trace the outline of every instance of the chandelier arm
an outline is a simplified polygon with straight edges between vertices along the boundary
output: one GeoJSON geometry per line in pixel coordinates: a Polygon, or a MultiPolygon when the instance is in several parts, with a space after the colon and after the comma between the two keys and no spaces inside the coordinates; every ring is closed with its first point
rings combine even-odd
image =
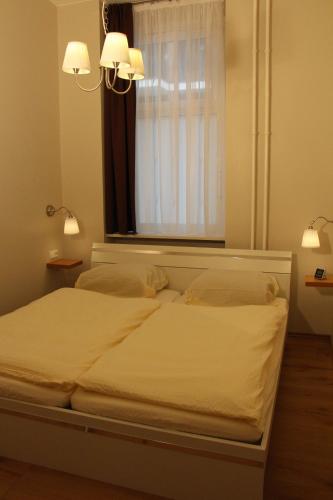
{"type": "Polygon", "coordinates": [[[110,68],[106,68],[106,76],[105,80],[108,90],[112,90],[115,93],[119,95],[123,95],[127,93],[131,88],[132,84],[132,79],[130,79],[130,81],[129,85],[127,89],[123,91],[119,91],[115,89],[115,85],[117,77],[118,69],[119,68],[115,68],[114,70],[114,74],[112,83],[111,84],[110,77],[110,68]]]}
{"type": "Polygon", "coordinates": [[[107,88],[109,89],[111,88],[110,77],[110,68],[105,68],[105,83],[107,88]]]}
{"type": "Polygon", "coordinates": [[[100,79],[98,84],[94,87],[89,89],[85,88],[79,83],[78,79],[78,75],[79,74],[75,73],[75,82],[78,87],[82,90],[86,92],[92,92],[98,89],[101,85],[103,81],[104,75],[104,71],[102,66],[100,69],[100,79]]]}
{"type": "Polygon", "coordinates": [[[116,67],[114,70],[114,74],[112,83],[111,84],[110,77],[110,68],[106,68],[106,77],[105,79],[107,88],[110,90],[112,90],[113,89],[116,82],[117,74],[118,69],[116,67]]]}
{"type": "Polygon", "coordinates": [[[127,93],[128,93],[131,88],[132,84],[132,80],[131,78],[129,85],[127,89],[123,91],[119,91],[112,87],[112,91],[119,95],[123,95],[127,93]]]}

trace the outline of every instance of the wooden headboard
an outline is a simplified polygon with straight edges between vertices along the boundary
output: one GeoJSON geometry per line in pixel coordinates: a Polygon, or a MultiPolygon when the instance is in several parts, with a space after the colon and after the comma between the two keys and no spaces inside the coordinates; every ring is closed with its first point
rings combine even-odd
{"type": "Polygon", "coordinates": [[[288,251],[235,250],[229,249],[175,246],[144,245],[105,243],[93,243],[91,261],[92,265],[123,263],[130,261],[149,263],[163,268],[168,276],[169,280],[169,288],[183,292],[194,278],[199,275],[202,270],[210,268],[230,270],[251,270],[264,272],[275,276],[279,284],[280,290],[279,296],[289,299],[290,295],[290,285],[292,253],[288,251]]]}

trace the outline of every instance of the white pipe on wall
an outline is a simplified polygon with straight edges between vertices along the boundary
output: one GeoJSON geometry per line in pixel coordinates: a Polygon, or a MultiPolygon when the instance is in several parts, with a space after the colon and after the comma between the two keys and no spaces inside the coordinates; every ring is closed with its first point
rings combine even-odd
{"type": "Polygon", "coordinates": [[[269,186],[270,164],[271,129],[271,19],[272,15],[271,10],[271,0],[266,0],[266,16],[265,39],[265,143],[264,166],[264,187],[263,210],[263,233],[262,246],[263,250],[267,250],[268,240],[268,227],[269,205],[269,186]]]}
{"type": "Polygon", "coordinates": [[[251,249],[255,249],[256,243],[256,218],[257,210],[256,212],[257,196],[257,169],[258,147],[258,26],[259,4],[259,0],[253,0],[253,36],[252,69],[252,135],[253,133],[252,142],[252,160],[251,183],[251,249]]]}

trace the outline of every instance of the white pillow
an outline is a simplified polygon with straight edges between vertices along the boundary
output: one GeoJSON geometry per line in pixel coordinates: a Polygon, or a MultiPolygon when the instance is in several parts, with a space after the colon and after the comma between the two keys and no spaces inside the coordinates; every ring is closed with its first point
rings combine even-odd
{"type": "Polygon", "coordinates": [[[185,303],[195,305],[224,306],[253,305],[257,305],[266,304],[272,301],[277,294],[279,289],[276,279],[273,277],[260,272],[250,271],[237,271],[209,269],[200,274],[190,285],[185,292],[185,303]]]}
{"type": "Polygon", "coordinates": [[[132,262],[124,264],[110,264],[98,266],[80,274],[80,275],[74,286],[78,288],[100,292],[106,294],[127,297],[155,297],[157,291],[163,288],[168,284],[168,280],[163,270],[154,266],[132,262]]]}

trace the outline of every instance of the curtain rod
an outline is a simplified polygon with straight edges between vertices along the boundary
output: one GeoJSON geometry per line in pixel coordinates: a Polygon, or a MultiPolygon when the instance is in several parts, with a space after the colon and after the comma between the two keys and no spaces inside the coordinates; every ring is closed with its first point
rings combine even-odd
{"type": "MultiPolygon", "coordinates": [[[[120,4],[125,3],[138,4],[149,3],[154,4],[152,3],[163,2],[167,1],[170,2],[174,0],[106,0],[105,4],[107,5],[114,4],[120,4]]],[[[175,0],[178,1],[180,0],[175,0]]]]}
{"type": "MultiPolygon", "coordinates": [[[[166,2],[170,2],[174,1],[181,2],[181,0],[106,0],[105,5],[115,4],[130,3],[134,5],[143,4],[152,4],[166,2]]],[[[223,4],[225,0],[221,0],[221,1],[223,4]]]]}
{"type": "Polygon", "coordinates": [[[136,5],[139,4],[144,4],[148,3],[152,4],[162,2],[181,1],[179,0],[131,0],[128,2],[136,5]]]}

